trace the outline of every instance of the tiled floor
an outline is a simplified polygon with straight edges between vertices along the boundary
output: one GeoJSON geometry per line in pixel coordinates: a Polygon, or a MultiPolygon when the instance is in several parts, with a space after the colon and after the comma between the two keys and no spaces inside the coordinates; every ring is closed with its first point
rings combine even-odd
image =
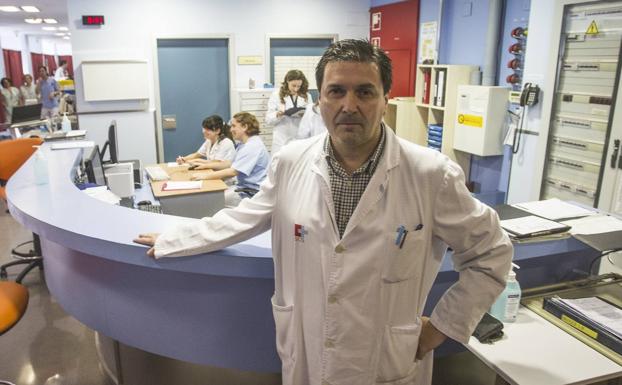
{"type": "MultiPolygon", "coordinates": [[[[26,314],[15,327],[0,337],[0,380],[8,380],[20,385],[113,385],[101,368],[95,347],[94,332],[66,313],[48,292],[42,271],[34,270],[27,275],[23,283],[29,288],[30,300],[26,314]]],[[[435,361],[434,385],[479,385],[494,384],[494,374],[469,353],[462,353],[435,361]]],[[[0,200],[0,264],[12,260],[9,254],[11,248],[19,243],[30,239],[32,235],[11,217],[6,211],[6,203],[0,200]]],[[[243,373],[220,369],[216,369],[192,383],[211,384],[271,384],[278,383],[278,376],[262,374],[243,373]]],[[[160,372],[163,377],[173,377],[175,369],[168,370],[171,361],[153,355],[147,362],[141,361],[139,366],[146,364],[150,372],[160,372]]],[[[9,278],[14,280],[23,267],[10,267],[9,278]]],[[[182,366],[183,370],[192,370],[191,366],[182,366]]],[[[127,350],[127,356],[131,357],[133,353],[127,350]]],[[[174,384],[178,383],[173,380],[166,383],[174,384]]]]}

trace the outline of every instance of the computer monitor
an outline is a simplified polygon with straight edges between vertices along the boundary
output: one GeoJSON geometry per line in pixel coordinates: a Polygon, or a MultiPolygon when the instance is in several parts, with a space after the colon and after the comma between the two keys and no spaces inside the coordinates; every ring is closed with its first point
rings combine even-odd
{"type": "Polygon", "coordinates": [[[117,135],[116,122],[114,119],[110,124],[108,131],[108,139],[104,145],[101,153],[102,157],[106,154],[106,150],[109,150],[110,156],[109,160],[105,163],[118,163],[118,146],[117,135]]]}
{"type": "Polygon", "coordinates": [[[90,155],[84,160],[85,166],[85,170],[88,180],[88,182],[97,184],[102,186],[107,185],[104,169],[102,163],[102,158],[99,150],[99,146],[95,145],[90,155]]]}
{"type": "Polygon", "coordinates": [[[39,120],[41,119],[41,114],[42,104],[40,103],[38,104],[34,104],[21,106],[17,106],[13,107],[12,117],[11,124],[15,124],[25,122],[39,120]]]}

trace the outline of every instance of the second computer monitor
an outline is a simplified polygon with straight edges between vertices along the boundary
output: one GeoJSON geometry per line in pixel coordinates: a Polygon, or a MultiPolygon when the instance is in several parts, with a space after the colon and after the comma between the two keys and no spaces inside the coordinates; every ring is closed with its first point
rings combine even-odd
{"type": "Polygon", "coordinates": [[[106,163],[118,163],[118,146],[117,131],[116,122],[114,119],[110,124],[108,131],[108,139],[104,145],[103,149],[101,153],[102,157],[106,154],[106,150],[108,150],[110,154],[110,160],[106,163]]]}
{"type": "Polygon", "coordinates": [[[85,170],[88,180],[88,182],[97,184],[98,185],[105,186],[107,183],[103,166],[102,161],[101,155],[99,150],[99,146],[95,145],[90,155],[86,158],[84,162],[85,166],[85,170]]]}

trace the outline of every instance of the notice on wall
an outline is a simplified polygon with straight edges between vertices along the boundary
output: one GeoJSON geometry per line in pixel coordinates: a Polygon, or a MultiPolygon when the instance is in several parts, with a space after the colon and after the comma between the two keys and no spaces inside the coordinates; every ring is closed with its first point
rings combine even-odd
{"type": "Polygon", "coordinates": [[[426,60],[430,61],[430,64],[435,63],[437,58],[436,49],[437,23],[436,20],[431,22],[427,22],[421,23],[420,29],[421,33],[421,45],[420,58],[419,62],[423,64],[426,60]]]}
{"type": "Polygon", "coordinates": [[[287,72],[290,70],[296,69],[303,72],[309,83],[309,90],[313,89],[317,89],[315,78],[315,68],[320,60],[321,56],[274,56],[274,78],[275,88],[278,88],[283,81],[287,72]]]}

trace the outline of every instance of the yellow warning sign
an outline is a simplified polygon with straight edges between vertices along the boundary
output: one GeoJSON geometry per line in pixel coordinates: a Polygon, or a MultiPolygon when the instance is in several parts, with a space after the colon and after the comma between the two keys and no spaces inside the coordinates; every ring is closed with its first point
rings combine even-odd
{"type": "Polygon", "coordinates": [[[599,33],[599,31],[595,20],[593,20],[590,24],[586,32],[586,35],[594,35],[599,33]]]}
{"type": "Polygon", "coordinates": [[[481,128],[483,127],[483,117],[481,116],[466,114],[459,114],[458,117],[458,123],[469,126],[481,128]]]}

